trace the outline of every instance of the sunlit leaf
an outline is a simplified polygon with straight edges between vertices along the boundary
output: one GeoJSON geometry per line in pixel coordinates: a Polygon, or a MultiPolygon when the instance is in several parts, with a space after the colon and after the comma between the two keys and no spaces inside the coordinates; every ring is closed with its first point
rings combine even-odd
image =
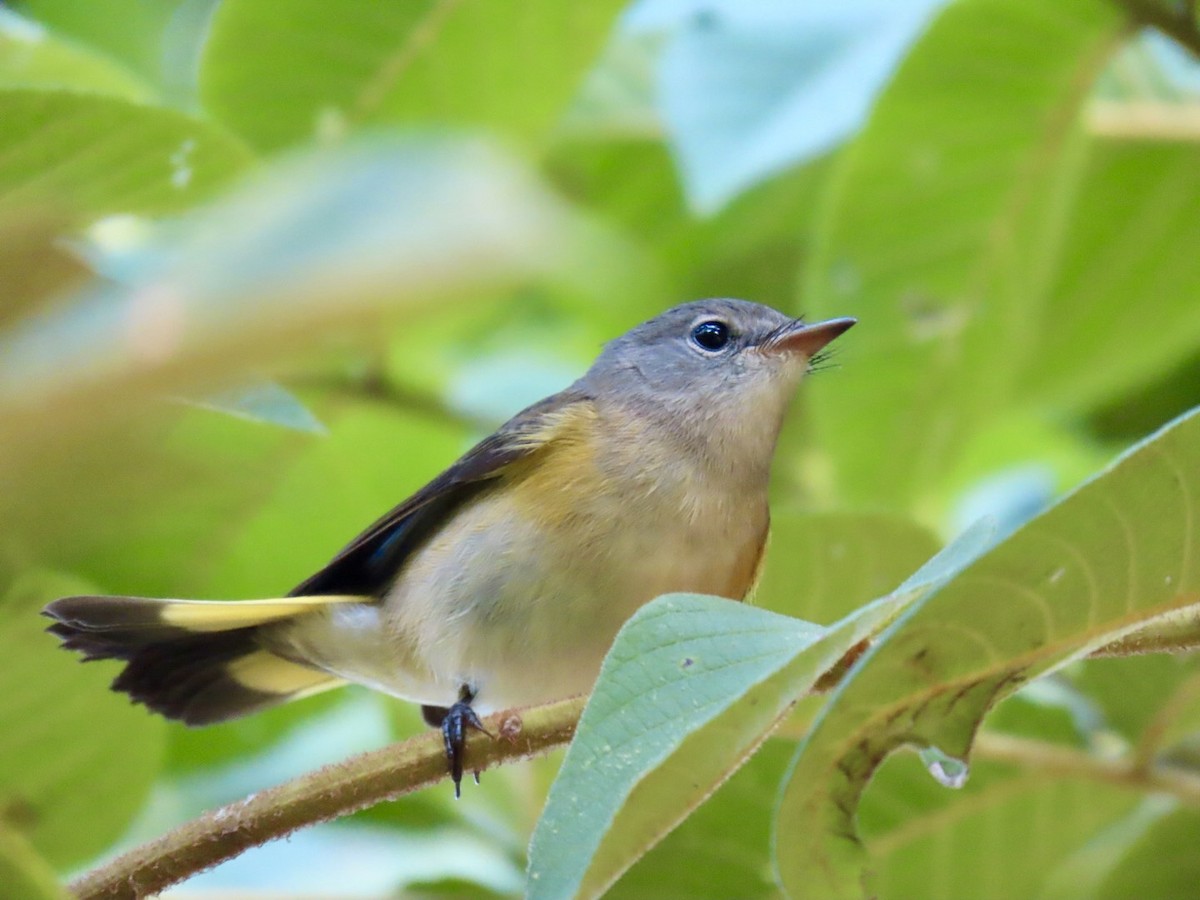
{"type": "Polygon", "coordinates": [[[162,47],[166,33],[182,7],[193,6],[209,0],[106,0],[99,15],[97,6],[75,0],[17,0],[12,4],[61,34],[122,62],[152,84],[160,81],[166,63],[162,47]]]}
{"type": "Polygon", "coordinates": [[[582,225],[519,166],[476,142],[445,139],[370,142],[335,153],[317,153],[280,167],[178,226],[178,234],[123,284],[97,287],[0,340],[0,405],[37,424],[53,414],[57,421],[111,415],[164,391],[244,381],[247,370],[260,374],[306,348],[328,346],[331,330],[372,325],[388,310],[424,308],[477,291],[556,273],[599,287],[611,258],[588,251],[597,268],[584,271],[579,250],[582,225]]]}
{"type": "Polygon", "coordinates": [[[53,87],[110,94],[129,100],[147,100],[149,91],[132,74],[102,57],[72,45],[51,33],[39,22],[18,15],[10,10],[0,8],[0,86],[53,87]]]}
{"type": "Polygon", "coordinates": [[[421,120],[492,127],[500,132],[531,139],[543,136],[563,110],[598,53],[621,2],[562,3],[557,0],[494,0],[465,3],[443,0],[383,4],[368,0],[344,0],[335,9],[323,0],[291,0],[284,18],[273,0],[225,0],[216,11],[203,61],[201,86],[206,107],[257,146],[271,149],[312,137],[338,137],[344,130],[375,122],[421,120]]]}
{"type": "Polygon", "coordinates": [[[846,341],[843,367],[811,397],[819,448],[834,469],[841,495],[874,506],[908,508],[953,462],[968,434],[1006,405],[1032,328],[1038,328],[1048,258],[1062,238],[1062,214],[1081,171],[1076,121],[1091,82],[1124,25],[1117,6],[1089,0],[967,0],[949,5],[911,52],[881,96],[863,133],[843,155],[829,189],[828,202],[804,288],[804,306],[821,315],[856,315],[863,323],[846,341]]]}
{"type": "Polygon", "coordinates": [[[1200,260],[1192,250],[1200,240],[1200,210],[1187,200],[1200,190],[1200,147],[1195,144],[1099,141],[1092,146],[1074,206],[1069,213],[1056,274],[1048,289],[1039,327],[1031,329],[1023,391],[1074,409],[1096,402],[1189,358],[1200,344],[1200,260]]]}
{"type": "Polygon", "coordinates": [[[795,897],[861,897],[866,857],[854,829],[853,812],[863,789],[885,755],[905,743],[936,749],[946,765],[967,758],[979,721],[991,705],[1023,683],[1157,619],[1194,607],[1200,594],[1200,560],[1194,553],[1200,510],[1200,417],[1196,412],[1152,436],[1102,474],[966,568],[947,585],[896,623],[839,689],[802,746],[782,798],[776,832],[777,863],[784,888],[795,897]]]}
{"type": "Polygon", "coordinates": [[[241,144],[217,127],[170,110],[133,103],[113,97],[71,91],[9,87],[0,92],[0,210],[19,210],[44,204],[64,208],[81,217],[118,213],[165,213],[184,209],[207,197],[246,167],[250,157],[241,144]]]}

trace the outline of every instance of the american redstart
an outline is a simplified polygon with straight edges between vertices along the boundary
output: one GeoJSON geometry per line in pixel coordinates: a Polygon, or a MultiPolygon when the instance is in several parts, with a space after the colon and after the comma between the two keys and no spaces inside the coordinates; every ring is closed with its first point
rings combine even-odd
{"type": "Polygon", "coordinates": [[[352,681],[421,704],[426,722],[442,729],[457,794],[462,776],[465,729],[483,729],[476,713],[538,703],[588,692],[619,627],[642,605],[665,592],[692,592],[743,599],[756,582],[768,534],[767,488],[772,457],[787,404],[817,352],[855,323],[848,317],[808,325],[761,304],[721,298],[678,305],[609,343],[587,373],[574,384],[517,414],[432,481],[366,529],[326,565],[283,598],[232,602],[87,596],[56,599],[43,612],[57,621],[49,630],[88,659],[121,659],[126,665],[111,686],[165,716],[194,726],[222,721],[352,681]]]}

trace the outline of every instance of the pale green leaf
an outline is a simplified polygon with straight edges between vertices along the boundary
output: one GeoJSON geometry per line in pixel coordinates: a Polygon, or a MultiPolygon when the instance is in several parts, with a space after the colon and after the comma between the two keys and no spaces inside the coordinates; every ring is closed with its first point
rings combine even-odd
{"type": "Polygon", "coordinates": [[[196,5],[199,0],[104,0],[102,6],[70,0],[17,0],[12,5],[61,34],[101,53],[120,61],[151,83],[159,83],[166,65],[162,44],[181,8],[196,5]]]}
{"type": "Polygon", "coordinates": [[[241,144],[216,126],[170,110],[137,104],[113,97],[62,90],[5,87],[0,96],[0,211],[48,205],[84,218],[116,213],[160,214],[189,208],[246,168],[251,157],[241,144]]]}
{"type": "Polygon", "coordinates": [[[319,435],[326,433],[326,428],[313,412],[293,393],[278,383],[271,381],[258,381],[200,399],[188,399],[194,405],[251,421],[266,423],[302,432],[319,435]]]}
{"type": "Polygon", "coordinates": [[[0,86],[50,87],[108,94],[135,101],[149,99],[149,90],[128,71],[103,57],[77,46],[50,32],[37,22],[0,7],[0,86]]]}
{"type": "Polygon", "coordinates": [[[1116,5],[1086,0],[965,0],[949,5],[911,52],[879,100],[864,132],[844,154],[832,181],[803,295],[809,313],[858,316],[862,323],[846,341],[837,375],[811,394],[818,448],[827,455],[842,495],[878,508],[911,508],[954,461],[966,436],[1007,404],[1047,276],[1049,258],[1062,237],[1063,209],[1068,205],[1080,173],[1077,118],[1091,82],[1125,23],[1116,5]]]}
{"type": "Polygon", "coordinates": [[[0,341],[0,404],[37,426],[51,416],[78,420],[114,414],[164,390],[202,389],[245,380],[247,370],[259,374],[306,348],[327,346],[332,330],[377,326],[383,313],[414,310],[540,277],[570,277],[600,291],[608,272],[624,272],[613,256],[596,253],[604,238],[588,229],[587,265],[581,264],[585,226],[515,162],[472,140],[411,139],[370,142],[333,153],[316,153],[280,166],[167,232],[163,246],[121,285],[101,286],[61,305],[0,341]]]}
{"type": "Polygon", "coordinates": [[[966,759],[981,717],[991,705],[1023,683],[1156,620],[1170,621],[1195,607],[1200,596],[1200,559],[1195,550],[1200,516],[1200,413],[1193,413],[1152,436],[1093,480],[967,567],[948,584],[896,623],[838,690],[803,745],[784,792],[777,823],[776,854],[783,886],[795,897],[861,897],[866,858],[854,828],[854,811],[865,784],[886,755],[903,743],[938,748],[947,759],[966,759]]]}
{"type": "Polygon", "coordinates": [[[56,866],[78,864],[102,850],[120,835],[143,803],[162,764],[165,723],[122,697],[104,690],[105,672],[114,674],[111,665],[82,666],[73,655],[62,652],[53,636],[42,633],[47,621],[38,615],[39,606],[62,595],[87,591],[87,587],[72,579],[28,574],[10,588],[0,605],[0,742],[0,804],[4,821],[56,866]]]}
{"type": "MultiPolygon", "coordinates": [[[[666,595],[642,608],[622,629],[610,651],[531,843],[528,890],[529,897],[595,896],[674,822],[663,828],[662,818],[680,819],[735,767],[732,763],[758,744],[788,702],[760,711],[748,703],[734,704],[747,690],[767,680],[827,634],[821,627],[719,598],[694,595],[666,595]],[[715,772],[698,773],[676,765],[665,771],[676,783],[658,786],[659,792],[682,793],[685,805],[656,810],[643,806],[635,822],[628,814],[618,821],[622,808],[646,777],[680,749],[687,738],[731,708],[745,714],[730,732],[715,737],[740,739],[741,747],[710,743],[709,765],[719,757],[715,772]],[[611,859],[594,861],[606,835],[623,846],[607,852],[611,859]]],[[[830,653],[827,645],[813,655],[827,664],[808,673],[812,681],[837,660],[853,641],[830,653]]]]}
{"type": "Polygon", "coordinates": [[[528,139],[542,138],[563,112],[598,53],[622,1],[564,3],[559,0],[413,0],[403,3],[345,0],[334,7],[324,0],[291,0],[283,17],[275,0],[225,0],[216,11],[202,63],[201,88],[205,107],[257,146],[270,149],[314,137],[339,137],[345,130],[380,121],[420,121],[489,126],[495,131],[528,139]]]}

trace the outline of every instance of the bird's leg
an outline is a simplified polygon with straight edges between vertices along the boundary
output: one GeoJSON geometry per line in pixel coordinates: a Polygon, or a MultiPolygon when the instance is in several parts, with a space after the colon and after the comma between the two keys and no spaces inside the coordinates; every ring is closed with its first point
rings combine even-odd
{"type": "MultiPolygon", "coordinates": [[[[466,685],[460,688],[458,701],[448,709],[434,706],[422,706],[423,717],[429,725],[441,728],[447,760],[454,785],[456,799],[461,793],[460,783],[462,779],[466,733],[469,728],[491,736],[470,704],[474,697],[474,692],[466,685]]],[[[478,784],[478,772],[475,777],[478,784]]]]}

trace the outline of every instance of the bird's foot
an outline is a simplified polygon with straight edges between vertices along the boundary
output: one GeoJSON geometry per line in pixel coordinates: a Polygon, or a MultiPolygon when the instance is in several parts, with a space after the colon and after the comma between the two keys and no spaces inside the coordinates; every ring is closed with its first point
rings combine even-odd
{"type": "MultiPolygon", "coordinates": [[[[461,783],[464,767],[466,735],[468,730],[475,730],[492,737],[470,704],[470,695],[464,694],[463,698],[448,709],[440,725],[442,732],[447,760],[454,785],[456,798],[461,797],[461,783]]],[[[480,777],[477,770],[474,775],[477,784],[480,777]]]]}

